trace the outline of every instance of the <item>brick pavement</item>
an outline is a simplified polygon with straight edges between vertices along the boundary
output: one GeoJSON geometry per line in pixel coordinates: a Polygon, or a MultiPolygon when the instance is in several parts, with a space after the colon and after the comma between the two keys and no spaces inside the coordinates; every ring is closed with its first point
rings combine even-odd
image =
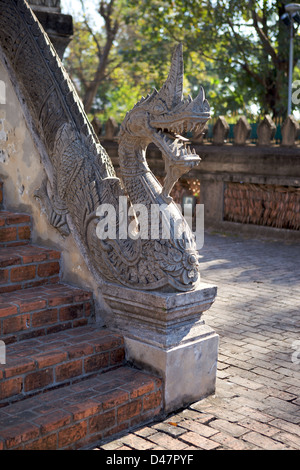
{"type": "Polygon", "coordinates": [[[219,357],[216,394],[175,413],[160,421],[98,444],[95,450],[212,450],[217,449],[248,450],[300,450],[300,242],[291,244],[280,241],[246,239],[236,236],[217,234],[206,234],[204,247],[201,251],[202,258],[202,279],[218,284],[218,294],[216,302],[205,315],[205,322],[215,329],[220,337],[219,357]]]}

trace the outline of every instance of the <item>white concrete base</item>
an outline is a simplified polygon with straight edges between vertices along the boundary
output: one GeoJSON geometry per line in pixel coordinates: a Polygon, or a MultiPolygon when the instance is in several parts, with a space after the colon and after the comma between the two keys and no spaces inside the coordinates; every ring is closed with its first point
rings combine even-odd
{"type": "Polygon", "coordinates": [[[182,344],[166,350],[125,336],[125,341],[127,360],[138,366],[158,374],[163,379],[164,385],[164,409],[166,413],[177,410],[183,407],[214,393],[215,389],[217,365],[219,336],[212,330],[208,336],[206,327],[205,335],[191,342],[182,344]]]}

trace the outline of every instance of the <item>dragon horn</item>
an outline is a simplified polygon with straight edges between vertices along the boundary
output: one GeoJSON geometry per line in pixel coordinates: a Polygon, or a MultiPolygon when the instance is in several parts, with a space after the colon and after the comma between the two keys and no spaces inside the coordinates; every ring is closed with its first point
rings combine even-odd
{"type": "Polygon", "coordinates": [[[182,100],[183,96],[183,55],[182,44],[180,44],[175,47],[172,58],[172,61],[168,77],[158,94],[157,97],[163,100],[167,105],[169,109],[178,104],[182,100]]]}

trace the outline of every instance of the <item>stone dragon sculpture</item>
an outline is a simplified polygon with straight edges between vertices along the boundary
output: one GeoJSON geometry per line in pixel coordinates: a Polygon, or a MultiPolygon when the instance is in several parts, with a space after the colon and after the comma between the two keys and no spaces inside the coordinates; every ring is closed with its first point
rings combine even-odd
{"type": "Polygon", "coordinates": [[[119,154],[121,178],[117,178],[109,157],[97,138],[74,88],[51,43],[25,0],[0,0],[0,45],[2,58],[5,62],[38,146],[47,176],[35,194],[42,204],[50,222],[64,236],[73,235],[79,246],[91,271],[103,280],[136,289],[172,291],[187,291],[195,289],[200,279],[198,254],[193,233],[169,194],[176,180],[200,161],[200,157],[186,145],[186,139],[179,134],[196,129],[198,134],[210,117],[210,109],[202,89],[196,99],[183,98],[183,61],[181,44],[175,48],[168,77],[162,88],[141,99],[126,116],[119,132],[119,154]],[[134,223],[137,234],[139,225],[137,209],[141,204],[149,209],[154,205],[159,207],[159,234],[165,221],[170,221],[170,238],[121,237],[119,231],[122,221],[128,225],[134,223]],[[106,204],[116,208],[116,237],[103,239],[97,235],[97,226],[104,216],[99,215],[98,208],[106,204]],[[147,165],[146,150],[151,141],[161,150],[165,163],[166,177],[162,187],[147,165]],[[126,201],[126,210],[120,210],[120,200],[126,201]],[[181,237],[175,236],[179,225],[181,237]]]}

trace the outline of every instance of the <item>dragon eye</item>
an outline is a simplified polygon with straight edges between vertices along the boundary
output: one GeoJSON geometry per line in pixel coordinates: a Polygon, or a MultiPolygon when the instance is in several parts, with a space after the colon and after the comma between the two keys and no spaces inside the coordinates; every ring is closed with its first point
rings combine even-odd
{"type": "Polygon", "coordinates": [[[163,103],[159,102],[161,103],[157,103],[154,107],[153,110],[156,114],[165,112],[165,105],[164,107],[163,103]]]}

